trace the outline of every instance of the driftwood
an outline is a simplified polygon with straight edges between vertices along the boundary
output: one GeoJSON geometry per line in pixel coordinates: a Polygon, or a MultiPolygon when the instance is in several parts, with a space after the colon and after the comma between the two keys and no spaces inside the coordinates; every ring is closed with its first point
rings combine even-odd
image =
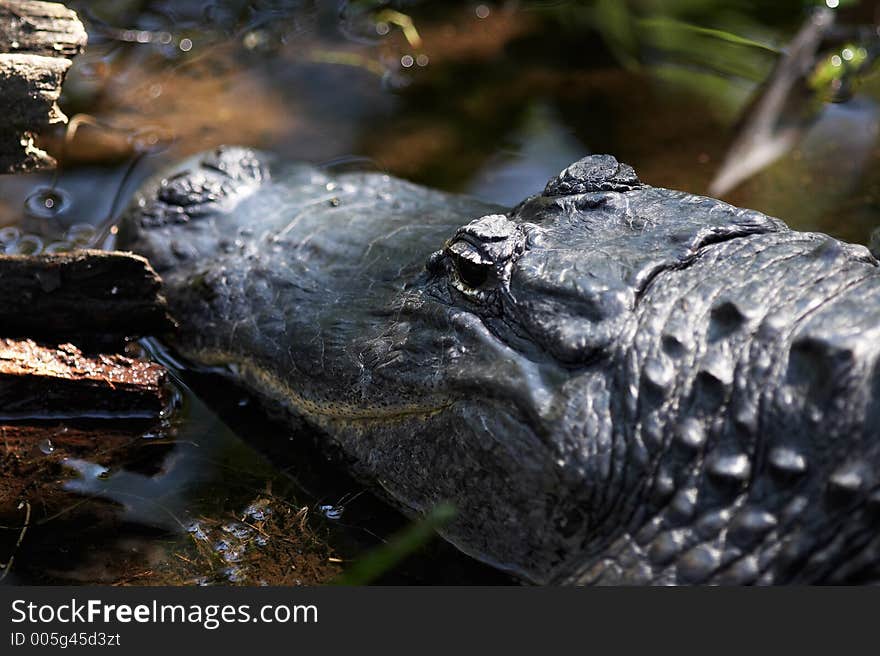
{"type": "Polygon", "coordinates": [[[7,419],[41,417],[95,417],[114,416],[144,417],[157,416],[167,402],[165,370],[158,364],[133,359],[118,355],[100,355],[88,356],[70,343],[54,347],[40,345],[31,340],[16,340],[0,338],[0,418],[7,419]]]}
{"type": "Polygon", "coordinates": [[[70,253],[29,256],[0,256],[0,418],[35,416],[78,416],[103,415],[156,416],[165,404],[164,369],[159,365],[101,352],[107,343],[121,344],[125,337],[162,334],[174,327],[160,292],[161,281],[144,258],[121,252],[79,251],[70,253]],[[90,347],[88,356],[72,345],[71,341],[90,347]],[[40,345],[30,339],[43,339],[40,345]]]}
{"type": "Polygon", "coordinates": [[[64,77],[71,64],[71,59],[83,50],[87,41],[86,32],[76,13],[60,4],[27,0],[3,0],[0,4],[0,173],[9,173],[55,166],[55,160],[34,145],[35,134],[53,124],[66,122],[66,117],[57,105],[64,77]]]}
{"type": "Polygon", "coordinates": [[[173,327],[164,298],[160,292],[161,280],[144,258],[128,253],[83,250],[67,253],[32,256],[16,255],[0,256],[0,336],[42,338],[69,340],[79,336],[102,335],[126,337],[163,334],[173,327]]]}

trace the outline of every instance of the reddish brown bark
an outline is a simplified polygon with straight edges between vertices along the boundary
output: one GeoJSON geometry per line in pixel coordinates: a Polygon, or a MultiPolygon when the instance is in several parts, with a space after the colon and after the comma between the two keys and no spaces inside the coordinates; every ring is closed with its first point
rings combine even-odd
{"type": "Polygon", "coordinates": [[[136,360],[119,355],[86,355],[70,343],[55,347],[42,345],[30,340],[16,340],[0,337],[0,418],[42,417],[137,416],[145,417],[157,416],[167,403],[166,376],[165,369],[155,363],[136,360]]]}

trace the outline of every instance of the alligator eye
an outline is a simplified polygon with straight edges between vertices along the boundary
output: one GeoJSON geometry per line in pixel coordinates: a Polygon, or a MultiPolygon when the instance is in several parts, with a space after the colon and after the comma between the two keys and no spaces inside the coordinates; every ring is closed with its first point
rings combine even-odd
{"type": "Polygon", "coordinates": [[[489,274],[489,267],[485,265],[472,262],[463,258],[456,258],[456,271],[460,280],[466,285],[473,288],[479,287],[485,283],[489,274]]]}
{"type": "Polygon", "coordinates": [[[473,289],[477,289],[487,282],[494,268],[493,263],[485,258],[469,244],[465,242],[455,242],[448,249],[455,267],[455,274],[459,283],[464,286],[473,289]]]}

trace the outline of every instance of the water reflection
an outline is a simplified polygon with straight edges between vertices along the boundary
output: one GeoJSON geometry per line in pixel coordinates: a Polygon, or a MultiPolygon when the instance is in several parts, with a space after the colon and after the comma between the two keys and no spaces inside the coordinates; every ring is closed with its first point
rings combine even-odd
{"type": "Polygon", "coordinates": [[[528,110],[522,126],[510,138],[507,147],[492,155],[484,166],[475,173],[466,190],[469,194],[484,200],[510,206],[517,204],[527,195],[540,192],[547,181],[571,163],[584,156],[589,151],[564,124],[557,111],[544,101],[538,99],[528,110]]]}

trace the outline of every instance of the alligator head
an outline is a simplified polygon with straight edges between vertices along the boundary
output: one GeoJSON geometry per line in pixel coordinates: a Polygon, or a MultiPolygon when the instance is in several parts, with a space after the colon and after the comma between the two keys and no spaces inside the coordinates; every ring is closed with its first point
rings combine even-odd
{"type": "Polygon", "coordinates": [[[444,536],[467,552],[534,582],[728,582],[839,581],[876,577],[880,563],[880,538],[876,529],[880,418],[880,269],[866,250],[821,235],[791,231],[777,220],[711,199],[642,185],[631,168],[608,156],[589,156],[561,172],[544,190],[511,210],[433,191],[379,174],[329,175],[309,166],[277,164],[248,150],[232,148],[197,157],[145,185],[129,214],[130,246],[150,259],[165,280],[167,296],[181,328],[174,345],[195,363],[230,365],[230,372],[263,397],[267,406],[315,429],[322,440],[341,449],[356,473],[413,516],[449,500],[459,509],[444,536]]]}

